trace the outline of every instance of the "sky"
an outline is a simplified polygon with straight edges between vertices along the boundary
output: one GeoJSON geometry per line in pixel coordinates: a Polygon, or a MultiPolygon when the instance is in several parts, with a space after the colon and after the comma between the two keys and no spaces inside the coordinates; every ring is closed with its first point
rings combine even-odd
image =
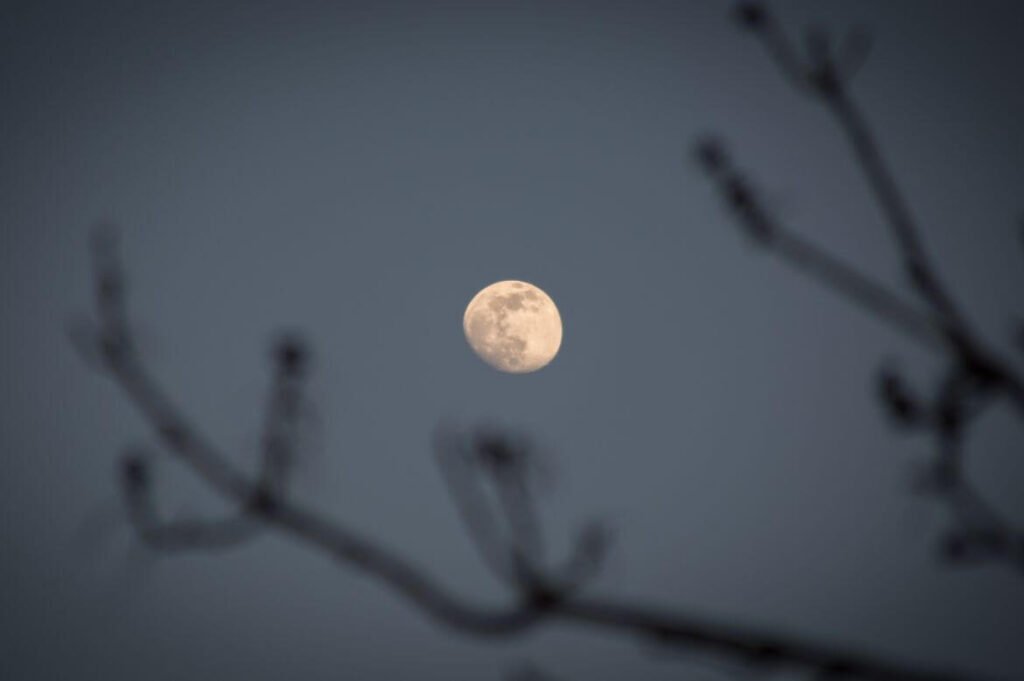
{"type": "MultiPolygon", "coordinates": [[[[376,582],[272,532],[233,553],[164,556],[141,549],[119,511],[114,464],[125,445],[156,445],[146,425],[110,381],[83,362],[67,337],[92,314],[88,235],[99,220],[120,225],[132,313],[146,360],[188,415],[241,465],[255,465],[272,338],[283,329],[300,329],[315,352],[310,391],[320,425],[306,450],[292,494],[416,561],[468,598],[499,604],[506,594],[473,553],[430,452],[436,424],[500,423],[528,432],[549,453],[552,479],[542,500],[546,528],[557,551],[587,518],[603,518],[615,531],[616,543],[593,593],[875,651],[899,659],[1012,679],[1024,669],[1019,629],[1024,580],[1002,566],[953,569],[934,557],[946,519],[940,507],[908,490],[929,442],[892,430],[874,398],[874,377],[887,362],[926,386],[938,379],[941,362],[747,243],[690,156],[695,139],[715,131],[789,226],[905,291],[892,241],[839,132],[822,109],[785,84],[756,42],[731,22],[728,2],[624,2],[407,2],[5,3],[0,10],[0,598],[0,677],[12,679],[495,679],[527,660],[564,679],[716,679],[736,676],[714,658],[657,649],[626,637],[552,624],[512,640],[476,640],[440,628],[376,582]],[[502,278],[533,282],[554,298],[565,324],[561,352],[547,368],[527,375],[500,374],[475,357],[462,336],[462,313],[476,291],[502,278]]],[[[1005,351],[1024,288],[1024,251],[1016,229],[1024,208],[1024,98],[1019,3],[793,2],[773,4],[786,28],[866,26],[875,46],[853,87],[916,214],[930,253],[978,328],[1005,351]]],[[[1006,514],[1024,521],[1022,424],[1007,410],[988,413],[972,437],[971,475],[1006,514]]],[[[160,505],[171,514],[222,512],[221,502],[166,455],[157,468],[160,505]]]]}

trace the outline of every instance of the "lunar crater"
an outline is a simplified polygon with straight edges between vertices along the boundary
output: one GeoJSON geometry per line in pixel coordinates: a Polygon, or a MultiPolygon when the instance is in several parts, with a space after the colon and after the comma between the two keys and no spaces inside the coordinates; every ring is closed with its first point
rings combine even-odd
{"type": "Polygon", "coordinates": [[[562,322],[556,306],[549,296],[539,288],[526,282],[510,280],[495,283],[480,291],[467,306],[464,316],[464,329],[467,340],[476,354],[493,367],[511,373],[525,373],[535,371],[548,364],[558,352],[562,337],[562,322]]]}

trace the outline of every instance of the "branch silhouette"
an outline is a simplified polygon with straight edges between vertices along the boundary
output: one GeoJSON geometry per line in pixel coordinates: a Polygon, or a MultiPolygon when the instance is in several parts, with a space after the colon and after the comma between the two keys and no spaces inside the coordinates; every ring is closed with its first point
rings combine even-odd
{"type": "MultiPolygon", "coordinates": [[[[957,681],[977,677],[915,665],[771,631],[724,624],[703,617],[590,595],[585,590],[596,574],[609,544],[609,534],[595,522],[584,527],[566,559],[549,561],[532,491],[537,455],[531,444],[504,431],[438,429],[433,446],[443,479],[482,562],[509,594],[503,607],[471,602],[439,583],[413,559],[307,507],[288,492],[295,460],[311,352],[299,335],[284,335],[274,344],[272,385],[266,412],[260,464],[252,474],[238,468],[186,418],[148,369],[135,342],[126,305],[126,287],[114,230],[98,231],[93,244],[97,323],[89,333],[72,338],[88,360],[114,382],[146,420],[162,447],[236,509],[224,518],[164,520],[156,511],[152,455],[139,448],[128,449],[120,463],[120,483],[129,516],[141,540],[162,551],[218,551],[241,545],[268,530],[278,531],[391,589],[436,623],[475,636],[510,637],[548,623],[598,627],[659,645],[701,652],[768,671],[798,670],[822,677],[917,681],[957,681]]],[[[1011,401],[1024,413],[1022,381],[978,340],[929,263],[911,217],[859,112],[846,95],[846,82],[863,65],[868,37],[852,33],[837,51],[820,34],[809,35],[807,60],[799,54],[760,5],[747,3],[739,8],[741,22],[760,36],[786,76],[802,90],[823,100],[841,123],[887,217],[920,304],[916,304],[782,226],[765,210],[750,183],[735,169],[722,144],[712,139],[699,145],[699,157],[751,238],[949,361],[948,377],[934,400],[914,396],[895,369],[882,369],[880,397],[896,422],[932,430],[939,450],[926,485],[947,501],[960,524],[946,553],[954,558],[1002,558],[1021,563],[1022,539],[970,486],[963,475],[963,442],[970,419],[998,396],[1011,401]]],[[[543,673],[527,668],[523,678],[537,678],[543,673]]]]}
{"type": "Polygon", "coordinates": [[[113,231],[99,231],[94,242],[97,322],[88,347],[80,336],[77,344],[112,379],[145,418],[166,450],[192,470],[212,491],[235,505],[237,514],[222,519],[162,521],[154,511],[151,458],[137,448],[128,451],[121,460],[121,482],[129,515],[141,539],[160,550],[217,550],[238,546],[267,528],[281,531],[390,587],[435,621],[465,633],[481,636],[513,636],[549,621],[605,628],[660,644],[711,653],[763,669],[801,668],[826,676],[919,681],[958,681],[969,677],[954,673],[925,669],[794,637],[721,624],[701,618],[581,594],[596,573],[608,544],[608,534],[596,523],[585,527],[566,561],[551,568],[544,559],[542,528],[535,512],[531,490],[534,447],[502,430],[481,430],[469,433],[439,428],[434,444],[441,470],[470,535],[487,566],[511,593],[510,603],[502,608],[468,602],[439,584],[410,559],[302,505],[288,494],[287,477],[295,458],[296,420],[310,353],[298,337],[288,336],[276,343],[274,354],[275,372],[259,469],[251,477],[238,469],[184,417],[146,367],[134,343],[125,303],[125,286],[113,231]]]}
{"type": "Polygon", "coordinates": [[[875,316],[945,360],[946,367],[938,388],[930,398],[917,395],[893,366],[883,366],[878,377],[878,397],[893,422],[902,427],[929,431],[936,450],[916,489],[943,501],[952,516],[952,527],[940,543],[941,556],[950,563],[965,564],[998,561],[1024,573],[1024,533],[990,505],[966,475],[964,444],[976,415],[1002,400],[1024,421],[1024,379],[981,339],[941,280],[925,251],[917,224],[859,107],[850,95],[849,84],[866,57],[868,41],[863,32],[852,32],[840,46],[819,30],[808,31],[805,50],[801,53],[762,3],[740,3],[735,14],[739,24],[758,38],[785,78],[800,92],[821,103],[841,129],[884,217],[900,255],[903,271],[918,302],[913,305],[888,287],[781,225],[764,205],[752,183],[736,167],[720,139],[708,137],[697,144],[697,160],[716,185],[738,223],[753,241],[875,316]]]}

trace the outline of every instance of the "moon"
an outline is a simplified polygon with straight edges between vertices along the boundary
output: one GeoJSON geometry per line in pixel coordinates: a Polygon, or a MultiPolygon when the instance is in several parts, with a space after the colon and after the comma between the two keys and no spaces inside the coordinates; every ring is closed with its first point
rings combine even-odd
{"type": "Polygon", "coordinates": [[[468,304],[463,317],[463,327],[468,344],[478,356],[494,368],[507,373],[527,373],[536,371],[547,365],[558,353],[562,339],[562,322],[559,312],[552,299],[541,289],[530,283],[514,280],[504,280],[492,284],[479,291],[468,304]]]}

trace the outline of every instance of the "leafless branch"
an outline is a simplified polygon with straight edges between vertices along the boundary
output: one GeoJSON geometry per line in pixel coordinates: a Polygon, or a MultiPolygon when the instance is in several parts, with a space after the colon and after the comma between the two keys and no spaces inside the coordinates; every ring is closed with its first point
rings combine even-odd
{"type": "Polygon", "coordinates": [[[288,479],[295,463],[297,442],[301,425],[302,389],[308,362],[308,354],[300,338],[293,336],[285,336],[279,340],[275,347],[275,374],[266,416],[262,446],[262,463],[258,484],[266,494],[276,498],[284,494],[288,479]]]}
{"type": "Polygon", "coordinates": [[[707,173],[717,184],[724,199],[737,216],[741,226],[756,244],[771,249],[792,266],[830,288],[917,342],[940,352],[944,347],[943,336],[928,313],[919,310],[908,303],[888,287],[806,239],[780,225],[762,204],[754,187],[734,166],[722,143],[709,137],[699,143],[696,151],[698,160],[707,173]]]}
{"type": "Polygon", "coordinates": [[[246,514],[241,513],[218,519],[182,519],[171,521],[161,519],[156,509],[152,487],[152,472],[145,455],[138,451],[129,451],[121,460],[121,487],[129,518],[139,537],[150,547],[166,551],[223,550],[232,548],[254,536],[261,526],[246,514]]]}
{"type": "Polygon", "coordinates": [[[780,225],[764,206],[751,182],[736,168],[719,140],[707,139],[698,144],[697,157],[743,229],[760,244],[797,269],[801,270],[945,359],[947,368],[937,396],[926,400],[915,395],[892,367],[884,368],[879,377],[879,398],[895,424],[929,430],[937,446],[921,489],[942,500],[951,514],[954,528],[947,534],[942,553],[947,560],[964,563],[1000,560],[1024,573],[1024,534],[990,506],[969,481],[962,458],[966,430],[978,411],[1002,399],[1011,404],[1024,422],[1024,379],[980,338],[941,281],[924,248],[919,229],[867,123],[849,92],[849,82],[866,55],[867,38],[852,33],[838,51],[824,32],[817,30],[808,33],[807,48],[802,55],[762,3],[742,2],[735,13],[740,24],[758,37],[786,79],[799,91],[822,103],[842,130],[893,235],[901,257],[902,267],[921,306],[909,305],[893,290],[780,225]]]}
{"type": "Polygon", "coordinates": [[[144,540],[162,549],[222,549],[248,538],[251,524],[276,529],[385,584],[436,621],[464,633],[482,636],[510,636],[547,622],[562,622],[608,629],[661,644],[712,654],[766,669],[803,669],[825,676],[887,680],[951,681],[969,678],[955,673],[927,670],[796,638],[719,624],[705,619],[582,595],[580,591],[595,572],[607,544],[607,536],[596,524],[586,528],[562,568],[548,569],[543,561],[541,529],[528,486],[533,453],[526,444],[500,432],[446,433],[435,442],[446,481],[486,562],[511,591],[511,603],[501,608],[467,602],[433,580],[413,561],[307,508],[289,496],[283,478],[294,459],[294,409],[309,357],[302,343],[291,337],[278,346],[276,377],[268,414],[264,458],[257,475],[245,476],[182,416],[144,365],[135,348],[124,300],[125,285],[112,234],[106,233],[95,245],[98,327],[93,342],[102,367],[143,415],[168,451],[196,473],[211,490],[237,507],[239,516],[219,521],[159,521],[151,496],[150,468],[144,455],[130,454],[122,464],[122,482],[131,520],[144,540]]]}
{"type": "MultiPolygon", "coordinates": [[[[129,515],[142,540],[165,550],[216,549],[239,545],[261,528],[275,529],[390,587],[433,620],[464,633],[482,636],[512,636],[549,621],[589,625],[770,670],[789,669],[808,671],[822,677],[946,681],[969,678],[954,672],[930,670],[799,638],[720,624],[706,619],[585,595],[582,590],[597,571],[609,539],[598,525],[588,525],[561,566],[549,566],[531,486],[532,448],[502,432],[441,433],[435,443],[441,470],[471,538],[487,566],[511,592],[508,605],[495,607],[470,602],[439,584],[411,559],[307,508],[290,496],[287,483],[295,463],[303,382],[309,367],[309,351],[297,336],[287,336],[276,345],[274,378],[267,410],[259,469],[252,475],[244,473],[185,418],[144,365],[133,336],[125,302],[125,281],[112,231],[101,232],[94,245],[98,325],[92,333],[75,335],[76,346],[112,379],[147,420],[164,447],[236,510],[221,520],[162,520],[157,513],[148,458],[134,451],[122,463],[121,480],[129,515]]],[[[956,520],[956,531],[947,540],[947,554],[962,560],[997,557],[1021,563],[1021,537],[984,503],[964,477],[962,447],[966,426],[978,411],[999,396],[1012,400],[1024,412],[1024,384],[977,339],[926,259],[917,230],[863,118],[846,93],[846,84],[863,63],[868,43],[864,34],[851,33],[836,53],[824,31],[808,33],[805,59],[758,3],[744,3],[739,10],[740,21],[759,35],[786,77],[802,91],[821,99],[841,124],[890,225],[922,310],[889,288],[782,226],[764,209],[755,190],[727,158],[721,143],[702,143],[699,157],[751,238],[921,344],[949,358],[948,378],[935,398],[926,402],[912,393],[894,368],[884,369],[880,383],[881,399],[897,423],[931,429],[940,445],[926,485],[944,497],[956,520]]]]}

